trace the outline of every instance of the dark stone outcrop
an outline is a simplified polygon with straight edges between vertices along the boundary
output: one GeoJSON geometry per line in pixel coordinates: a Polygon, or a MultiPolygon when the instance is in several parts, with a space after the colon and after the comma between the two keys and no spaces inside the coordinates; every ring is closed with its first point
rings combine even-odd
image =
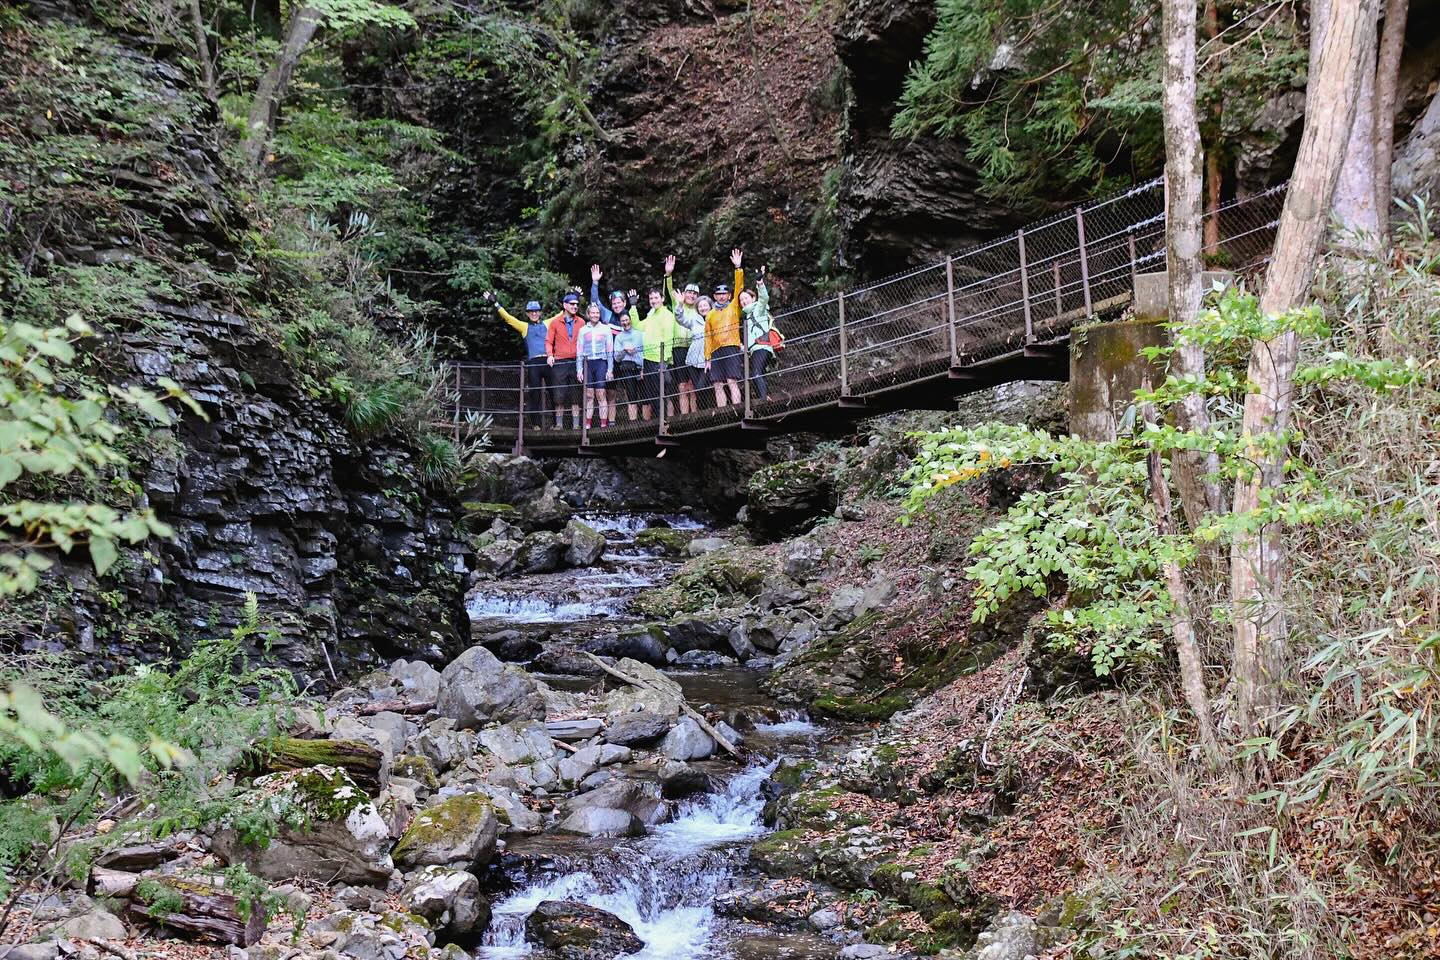
{"type": "Polygon", "coordinates": [[[639,951],[644,945],[629,925],[611,913],[575,901],[544,901],[526,920],[526,934],[546,948],[546,955],[557,960],[609,960],[639,951]]]}

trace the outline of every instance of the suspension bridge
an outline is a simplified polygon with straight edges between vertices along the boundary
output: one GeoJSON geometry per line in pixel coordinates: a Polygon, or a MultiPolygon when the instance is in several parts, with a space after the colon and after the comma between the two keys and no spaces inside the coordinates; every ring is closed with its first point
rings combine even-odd
{"type": "MultiPolygon", "coordinates": [[[[796,431],[841,432],[858,419],[900,409],[955,409],[959,396],[1010,381],[1068,379],[1069,335],[1076,326],[1118,317],[1130,306],[1136,275],[1165,267],[1164,178],[1158,178],[1114,196],[1093,201],[949,256],[945,260],[774,314],[774,324],[785,335],[785,347],[765,372],[766,396],[761,399],[745,362],[741,404],[707,408],[714,395],[708,387],[696,392],[703,409],[678,415],[679,378],[664,370],[663,399],[651,420],[625,421],[603,427],[555,428],[550,409],[535,410],[522,362],[464,362],[452,364],[452,428],[464,433],[487,418],[490,449],[541,455],[651,455],[668,446],[760,447],[771,434],[796,431]]],[[[1215,214],[1220,226],[1218,265],[1241,271],[1268,258],[1284,199],[1284,184],[1226,203],[1215,214]]]]}

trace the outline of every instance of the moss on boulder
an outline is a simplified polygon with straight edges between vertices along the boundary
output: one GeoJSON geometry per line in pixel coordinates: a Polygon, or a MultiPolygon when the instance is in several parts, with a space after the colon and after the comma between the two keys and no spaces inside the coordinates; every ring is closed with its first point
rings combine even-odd
{"type": "Polygon", "coordinates": [[[701,531],[693,530],[684,530],[666,527],[652,527],[640,531],[635,538],[635,544],[642,549],[654,551],[665,556],[678,557],[685,555],[688,544],[698,536],[701,531]]]}
{"type": "Polygon", "coordinates": [[[833,464],[817,459],[783,461],[755,472],[747,485],[747,527],[762,542],[773,542],[805,532],[820,518],[833,512],[836,506],[836,495],[833,464]]]}
{"type": "Polygon", "coordinates": [[[706,609],[736,606],[759,594],[768,580],[778,575],[774,562],[764,551],[752,547],[734,546],[702,555],[686,562],[667,586],[642,592],[632,603],[632,608],[643,616],[654,619],[666,619],[681,613],[693,613],[706,609]]]}
{"type": "Polygon", "coordinates": [[[753,844],[750,850],[750,863],[764,874],[773,878],[806,877],[812,875],[817,859],[815,847],[806,841],[807,831],[799,828],[774,832],[753,844]]]}
{"type": "Polygon", "coordinates": [[[456,866],[463,869],[485,865],[492,858],[495,850],[499,822],[492,804],[484,794],[472,793],[448,798],[421,811],[406,830],[393,852],[396,863],[407,869],[425,866],[456,866]]]}

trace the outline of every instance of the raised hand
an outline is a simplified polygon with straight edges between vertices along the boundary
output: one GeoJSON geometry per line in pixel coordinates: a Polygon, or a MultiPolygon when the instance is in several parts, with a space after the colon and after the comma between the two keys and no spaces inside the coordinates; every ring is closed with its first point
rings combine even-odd
{"type": "Polygon", "coordinates": [[[599,264],[592,264],[590,272],[591,278],[593,282],[598,283],[603,275],[603,273],[599,264]]]}
{"type": "Polygon", "coordinates": [[[632,302],[638,299],[638,292],[635,288],[631,288],[628,292],[628,297],[632,302]]]}
{"type": "Polygon", "coordinates": [[[666,256],[664,263],[664,270],[666,275],[668,276],[672,274],[676,265],[676,256],[672,254],[666,256]]]}
{"type": "Polygon", "coordinates": [[[482,299],[488,303],[493,300],[494,296],[492,291],[485,291],[482,295],[482,299]]]}
{"type": "Polygon", "coordinates": [[[730,257],[732,263],[736,269],[740,269],[742,264],[743,252],[740,248],[733,248],[731,252],[730,257]]]}

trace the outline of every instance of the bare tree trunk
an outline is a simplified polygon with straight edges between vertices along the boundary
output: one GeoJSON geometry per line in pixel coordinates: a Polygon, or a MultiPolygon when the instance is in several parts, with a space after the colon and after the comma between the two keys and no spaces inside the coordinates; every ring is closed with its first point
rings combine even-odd
{"type": "MultiPolygon", "coordinates": [[[[1172,636],[1175,642],[1184,696],[1194,716],[1201,746],[1212,765],[1219,766],[1222,761],[1204,678],[1204,661],[1197,642],[1187,585],[1178,562],[1171,558],[1161,564],[1173,608],[1171,615],[1172,636]]],[[[1172,537],[1175,531],[1169,491],[1159,450],[1152,443],[1148,456],[1148,469],[1151,498],[1157,514],[1157,529],[1162,537],[1172,537]]],[[[1146,404],[1143,413],[1147,424],[1158,422],[1153,406],[1146,404]]]]}
{"type": "MultiPolygon", "coordinates": [[[[1265,314],[1284,313],[1308,299],[1318,253],[1328,227],[1336,185],[1347,149],[1366,51],[1373,50],[1375,31],[1373,0],[1336,0],[1308,85],[1306,123],[1280,221],[1260,305],[1265,314]]],[[[1286,661],[1287,627],[1283,602],[1286,545],[1277,526],[1269,525],[1258,532],[1238,532],[1231,547],[1231,597],[1234,625],[1234,664],[1238,719],[1245,735],[1273,713],[1286,661]]],[[[1298,343],[1294,332],[1252,346],[1242,425],[1249,460],[1257,466],[1251,475],[1238,477],[1232,502],[1235,514],[1249,514],[1258,507],[1262,488],[1276,488],[1282,480],[1285,451],[1277,439],[1289,426],[1298,343]]]]}
{"type": "MultiPolygon", "coordinates": [[[[1378,230],[1376,186],[1375,117],[1375,46],[1373,39],[1361,50],[1360,85],[1354,94],[1355,100],[1351,130],[1332,204],[1332,211],[1340,229],[1340,243],[1359,252],[1374,252],[1378,230]]],[[[1318,70],[1318,60],[1331,15],[1329,0],[1311,0],[1312,33],[1310,70],[1312,75],[1318,70]]],[[[1370,30],[1373,37],[1375,8],[1367,5],[1370,30]]]]}
{"type": "MultiPolygon", "coordinates": [[[[1214,139],[1205,158],[1206,204],[1203,228],[1203,252],[1206,257],[1213,257],[1219,253],[1220,237],[1220,211],[1222,184],[1220,149],[1220,131],[1223,107],[1220,99],[1216,98],[1210,109],[1210,122],[1214,139]]],[[[1216,43],[1219,33],[1219,17],[1217,0],[1205,0],[1203,27],[1207,43],[1216,43]]]]}
{"type": "MultiPolygon", "coordinates": [[[[1177,331],[1194,322],[1202,302],[1202,155],[1196,99],[1196,11],[1193,0],[1165,0],[1163,7],[1164,58],[1162,68],[1163,115],[1166,150],[1167,258],[1168,317],[1173,330],[1177,331]]],[[[1218,472],[1218,457],[1187,451],[1174,456],[1182,506],[1193,530],[1208,513],[1224,510],[1218,483],[1209,477],[1218,472]]],[[[1198,345],[1181,342],[1171,359],[1171,367],[1180,377],[1204,377],[1204,350],[1198,345]]],[[[1203,395],[1186,396],[1177,413],[1181,428],[1196,433],[1208,432],[1210,425],[1203,395]]]]}
{"type": "Polygon", "coordinates": [[[321,13],[314,7],[306,3],[296,11],[287,25],[285,39],[279,56],[268,72],[260,79],[247,124],[247,138],[243,147],[246,158],[256,169],[263,165],[266,149],[274,129],[280,103],[285,94],[299,59],[321,26],[321,13]]]}
{"type": "Polygon", "coordinates": [[[1398,96],[1399,75],[1409,4],[1408,0],[1387,0],[1383,27],[1377,56],[1375,124],[1375,195],[1377,206],[1377,239],[1382,252],[1389,250],[1391,242],[1390,220],[1393,203],[1392,169],[1394,160],[1395,115],[1398,96]]]}
{"type": "Polygon", "coordinates": [[[195,54],[200,66],[202,78],[207,96],[212,102],[218,100],[219,92],[208,42],[200,0],[189,0],[189,10],[195,46],[195,54]]]}

